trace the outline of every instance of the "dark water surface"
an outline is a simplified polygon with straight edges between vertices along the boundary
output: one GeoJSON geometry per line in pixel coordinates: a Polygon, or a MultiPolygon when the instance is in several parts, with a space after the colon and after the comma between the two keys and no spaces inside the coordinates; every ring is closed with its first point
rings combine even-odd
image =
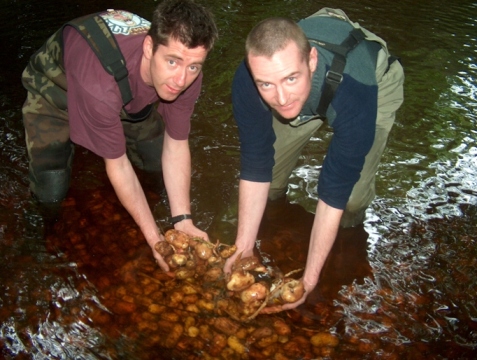
{"type": "MultiPolygon", "coordinates": [[[[215,12],[221,38],[206,64],[204,88],[193,118],[191,141],[193,161],[193,212],[199,226],[208,231],[211,238],[231,243],[235,235],[239,150],[237,132],[231,115],[230,86],[233,73],[243,54],[243,38],[256,22],[269,16],[287,15],[297,20],[325,6],[343,8],[351,18],[386,39],[392,52],[400,56],[406,71],[405,102],[399,112],[378,174],[377,197],[369,209],[364,227],[341,231],[323,272],[320,284],[300,310],[272,316],[259,316],[255,322],[240,324],[239,339],[247,351],[218,351],[211,333],[214,311],[188,312],[175,301],[180,284],[164,280],[135,224],[121,206],[106,178],[102,160],[83,149],[77,149],[71,189],[56,222],[39,209],[29,196],[26,158],[20,108],[25,96],[19,77],[30,55],[64,22],[80,15],[113,7],[127,9],[148,19],[157,1],[34,1],[2,0],[0,91],[0,358],[13,359],[228,359],[311,359],[315,358],[358,359],[474,359],[477,353],[477,78],[477,2],[463,0],[457,5],[442,1],[340,1],[320,2],[309,0],[259,1],[203,0],[215,12]],[[268,344],[253,342],[246,334],[277,319],[282,319],[293,329],[293,336],[268,344]],[[311,346],[310,339],[317,334],[333,334],[337,342],[311,346]],[[173,345],[164,341],[177,328],[182,327],[184,335],[173,345]],[[197,337],[183,330],[192,324],[201,331],[197,337]],[[151,311],[151,304],[162,304],[163,311],[151,311]]],[[[292,204],[271,209],[261,227],[258,249],[264,261],[286,272],[303,267],[316,199],[316,183],[331,131],[321,130],[306,149],[290,182],[289,197],[292,204]]],[[[169,214],[165,196],[145,189],[159,225],[169,214]]]]}

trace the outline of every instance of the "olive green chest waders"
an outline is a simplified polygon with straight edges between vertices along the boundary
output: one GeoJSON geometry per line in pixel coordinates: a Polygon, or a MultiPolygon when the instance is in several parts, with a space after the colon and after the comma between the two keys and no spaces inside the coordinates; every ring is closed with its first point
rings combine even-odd
{"type": "Polygon", "coordinates": [[[322,115],[307,122],[284,124],[274,117],[273,126],[276,137],[273,176],[269,194],[269,201],[285,198],[288,187],[288,181],[302,151],[313,135],[323,124],[323,118],[330,104],[334,94],[342,79],[342,73],[346,63],[346,55],[356,47],[362,40],[374,41],[382,45],[377,55],[377,63],[375,72],[378,86],[378,104],[374,144],[367,155],[358,181],[354,186],[340,223],[341,227],[350,227],[358,225],[364,221],[366,209],[371,203],[375,196],[375,180],[376,172],[398,109],[403,101],[403,90],[404,74],[403,69],[399,61],[389,53],[384,40],[362,27],[357,23],[351,22],[344,12],[338,9],[324,8],[309,17],[324,16],[331,16],[350,23],[354,28],[342,44],[331,44],[315,39],[309,39],[312,44],[320,46],[334,53],[335,56],[325,80],[325,89],[318,106],[317,113],[322,115]]]}
{"type": "MultiPolygon", "coordinates": [[[[93,14],[76,19],[66,24],[48,39],[44,45],[32,56],[22,75],[22,82],[28,93],[22,109],[29,163],[29,173],[30,189],[41,203],[61,202],[65,197],[69,187],[74,146],[69,137],[69,125],[67,109],[67,83],[63,61],[63,31],[66,26],[72,26],[83,36],[98,57],[106,71],[114,77],[119,87],[124,106],[132,100],[126,65],[115,38],[107,24],[99,14],[93,14]]],[[[122,121],[126,139],[128,156],[136,166],[150,172],[161,172],[161,157],[164,127],[159,114],[153,110],[153,105],[150,105],[137,114],[128,114],[123,108],[118,116],[122,121]]]]}

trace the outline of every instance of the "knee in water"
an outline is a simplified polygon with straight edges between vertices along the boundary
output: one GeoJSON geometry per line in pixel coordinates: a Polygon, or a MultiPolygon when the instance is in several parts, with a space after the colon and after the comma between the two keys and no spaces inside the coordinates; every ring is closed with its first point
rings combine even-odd
{"type": "Polygon", "coordinates": [[[42,203],[50,203],[61,202],[66,196],[69,187],[71,172],[69,169],[60,169],[56,170],[47,170],[39,172],[37,174],[30,176],[30,188],[36,198],[42,203]]]}

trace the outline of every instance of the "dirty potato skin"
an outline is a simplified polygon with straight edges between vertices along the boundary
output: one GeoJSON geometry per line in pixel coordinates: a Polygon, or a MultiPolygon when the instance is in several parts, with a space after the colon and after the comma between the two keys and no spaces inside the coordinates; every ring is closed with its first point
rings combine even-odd
{"type": "Polygon", "coordinates": [[[226,286],[228,290],[233,291],[235,292],[244,290],[254,283],[255,279],[253,275],[246,271],[235,271],[231,273],[226,286]]]}
{"type": "Polygon", "coordinates": [[[171,244],[170,244],[166,241],[160,241],[156,243],[154,247],[157,252],[164,258],[165,258],[174,254],[174,250],[171,244]]]}
{"type": "Polygon", "coordinates": [[[167,242],[172,245],[176,252],[180,250],[185,250],[189,248],[189,236],[185,233],[174,229],[170,229],[165,233],[164,237],[167,242]]]}
{"type": "Polygon", "coordinates": [[[246,289],[241,292],[240,297],[243,303],[249,303],[253,301],[260,300],[264,300],[268,294],[268,289],[264,283],[258,282],[260,283],[255,283],[251,285],[246,289]]]}
{"type": "Polygon", "coordinates": [[[297,301],[302,298],[305,292],[304,285],[302,281],[293,279],[286,282],[280,292],[280,297],[283,302],[288,303],[293,303],[297,301]]]}

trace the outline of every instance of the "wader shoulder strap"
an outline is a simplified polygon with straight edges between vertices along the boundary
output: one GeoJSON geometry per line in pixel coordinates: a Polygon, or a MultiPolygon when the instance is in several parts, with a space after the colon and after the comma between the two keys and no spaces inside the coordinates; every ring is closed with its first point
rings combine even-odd
{"type": "Polygon", "coordinates": [[[365,39],[365,34],[361,29],[355,28],[349,32],[349,36],[339,45],[329,43],[314,39],[308,39],[312,42],[333,53],[334,55],[331,65],[325,76],[325,86],[316,112],[322,117],[326,117],[326,113],[336,91],[343,79],[343,73],[346,63],[347,54],[357,46],[361,41],[365,39]]]}
{"type": "Polygon", "coordinates": [[[133,99],[128,77],[128,71],[126,67],[126,62],[120,50],[117,42],[109,27],[100,15],[95,15],[82,18],[67,23],[77,29],[78,31],[88,43],[100,61],[106,71],[113,76],[117,83],[122,97],[123,105],[125,105],[133,99]]]}

